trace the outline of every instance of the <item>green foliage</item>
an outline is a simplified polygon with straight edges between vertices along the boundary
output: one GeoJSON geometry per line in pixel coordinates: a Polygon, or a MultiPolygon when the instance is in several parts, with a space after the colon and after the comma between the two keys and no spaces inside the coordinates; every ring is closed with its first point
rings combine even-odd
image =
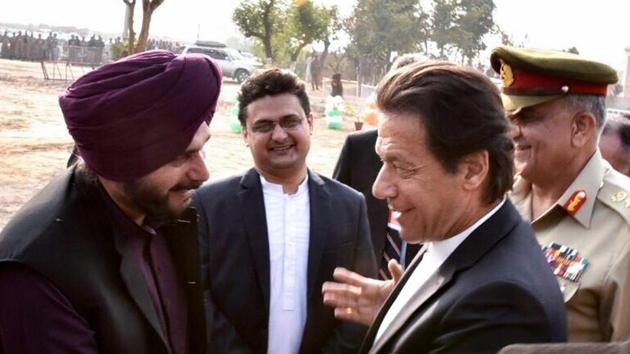
{"type": "Polygon", "coordinates": [[[504,42],[511,41],[510,37],[501,32],[494,22],[493,14],[495,7],[494,0],[400,0],[396,1],[384,0],[358,0],[354,12],[345,22],[345,28],[351,37],[351,45],[347,48],[350,57],[361,62],[363,77],[369,81],[374,81],[380,78],[388,67],[394,53],[401,54],[418,51],[435,58],[447,59],[458,53],[462,60],[467,59],[468,64],[486,48],[483,39],[488,33],[503,34],[504,42]],[[427,12],[421,5],[427,6],[427,12]]]}
{"type": "Polygon", "coordinates": [[[346,21],[345,26],[351,37],[351,52],[353,57],[362,61],[364,74],[373,78],[381,76],[388,69],[393,52],[402,53],[417,51],[427,35],[427,16],[422,9],[418,0],[400,0],[396,1],[384,0],[359,0],[351,17],[346,21]]]}
{"type": "Polygon", "coordinates": [[[287,49],[290,55],[290,59],[293,63],[296,61],[302,49],[306,46],[317,41],[324,41],[327,37],[329,24],[331,20],[329,11],[325,7],[314,5],[313,0],[304,0],[299,2],[295,2],[288,10],[288,23],[283,34],[286,39],[287,49]]]}
{"type": "Polygon", "coordinates": [[[569,48],[563,51],[565,51],[566,52],[575,54],[579,55],[580,54],[578,50],[575,46],[569,48]]]}
{"type": "Polygon", "coordinates": [[[129,55],[128,46],[128,42],[126,41],[122,41],[122,42],[114,44],[112,44],[111,51],[113,60],[117,60],[121,58],[129,55]]]}
{"type": "Polygon", "coordinates": [[[276,29],[281,27],[281,23],[282,19],[281,15],[283,11],[282,7],[283,3],[281,0],[243,0],[234,11],[232,18],[234,22],[239,28],[243,35],[248,38],[253,37],[261,41],[265,51],[265,57],[273,60],[274,58],[272,42],[276,29]]]}
{"type": "Polygon", "coordinates": [[[254,52],[268,58],[272,59],[275,64],[285,65],[296,62],[305,47],[315,42],[330,43],[341,27],[336,6],[328,8],[314,4],[312,0],[299,0],[291,1],[289,5],[284,1],[278,0],[243,0],[235,10],[233,14],[233,20],[245,37],[258,39],[254,45],[254,52]]]}
{"type": "MultiPolygon", "coordinates": [[[[493,0],[434,0],[434,5],[431,17],[431,26],[432,32],[431,37],[439,51],[439,58],[445,58],[454,50],[458,51],[463,59],[467,58],[469,63],[486,47],[483,41],[484,36],[495,29],[493,14],[495,7],[493,0]]],[[[510,41],[509,37],[504,34],[502,38],[504,42],[510,41]]]]}
{"type": "Polygon", "coordinates": [[[455,29],[456,25],[455,20],[455,13],[457,8],[457,4],[455,0],[434,0],[434,6],[431,15],[431,23],[430,27],[431,31],[431,38],[440,52],[438,58],[442,59],[446,59],[447,55],[450,51],[450,47],[455,41],[455,29]]]}
{"type": "Polygon", "coordinates": [[[454,38],[454,44],[460,52],[463,58],[468,59],[469,64],[481,51],[486,49],[486,45],[483,41],[484,36],[490,32],[493,28],[494,24],[493,14],[495,7],[493,0],[468,0],[460,2],[459,7],[458,16],[456,20],[457,28],[455,32],[458,36],[454,38]]]}
{"type": "MultiPolygon", "coordinates": [[[[343,53],[343,66],[348,66],[347,77],[351,77],[355,65],[360,64],[362,77],[368,81],[375,82],[388,70],[391,62],[396,55],[413,52],[421,52],[430,57],[448,59],[457,54],[462,62],[470,63],[485,49],[484,38],[491,33],[501,36],[502,44],[513,44],[513,39],[495,24],[493,16],[496,7],[493,0],[358,0],[352,14],[347,19],[340,18],[336,7],[326,8],[309,0],[242,0],[233,15],[233,20],[247,38],[255,38],[254,52],[273,59],[274,63],[281,65],[295,64],[302,57],[305,47],[313,43],[325,43],[324,58],[331,43],[336,40],[342,30],[350,35],[350,43],[343,53]]],[[[336,69],[341,69],[341,61],[337,61],[336,69]]]]}

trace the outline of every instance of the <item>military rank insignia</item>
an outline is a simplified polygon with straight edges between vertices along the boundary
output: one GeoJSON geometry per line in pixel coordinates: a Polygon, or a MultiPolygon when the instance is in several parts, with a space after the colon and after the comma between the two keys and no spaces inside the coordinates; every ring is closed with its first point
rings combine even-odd
{"type": "Polygon", "coordinates": [[[565,202],[564,208],[570,215],[575,215],[582,206],[586,202],[587,198],[586,192],[582,190],[573,193],[566,203],[565,202]]]}
{"type": "Polygon", "coordinates": [[[552,269],[553,274],[568,280],[575,282],[579,281],[588,264],[588,260],[579,255],[577,251],[571,248],[553,242],[548,245],[542,247],[543,252],[546,259],[552,269]]]}

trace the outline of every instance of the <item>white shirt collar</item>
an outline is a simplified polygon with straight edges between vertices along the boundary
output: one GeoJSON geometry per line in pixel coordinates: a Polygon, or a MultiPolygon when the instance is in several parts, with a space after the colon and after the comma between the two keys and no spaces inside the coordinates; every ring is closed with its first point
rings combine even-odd
{"type": "Polygon", "coordinates": [[[506,198],[504,198],[499,204],[469,227],[463,231],[456,235],[446,239],[427,243],[427,253],[439,257],[439,259],[445,260],[470,234],[493,215],[504,205],[506,198]]]}
{"type": "Polygon", "coordinates": [[[459,245],[475,230],[492,216],[505,204],[506,198],[504,198],[502,202],[475,222],[475,223],[460,233],[452,237],[440,241],[436,241],[427,243],[428,249],[420,262],[412,272],[407,281],[390,307],[384,317],[377,331],[374,341],[375,344],[385,331],[391,324],[402,309],[413,297],[417,292],[439,268],[459,245]]]}
{"type": "MultiPolygon", "coordinates": [[[[276,195],[282,195],[289,194],[284,192],[282,184],[278,184],[267,181],[261,174],[259,174],[262,187],[264,193],[268,193],[276,195]]],[[[308,174],[307,172],[304,179],[300,184],[295,194],[293,195],[300,195],[307,192],[308,174]]]]}

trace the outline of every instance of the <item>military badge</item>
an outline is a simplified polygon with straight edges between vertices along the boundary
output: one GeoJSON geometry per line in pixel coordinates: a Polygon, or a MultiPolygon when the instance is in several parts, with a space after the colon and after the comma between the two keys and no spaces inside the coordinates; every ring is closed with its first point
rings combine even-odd
{"type": "Polygon", "coordinates": [[[624,191],[618,191],[611,196],[611,201],[614,202],[621,202],[627,197],[627,193],[624,191]]]}
{"type": "Polygon", "coordinates": [[[587,198],[586,192],[582,190],[573,193],[572,195],[563,207],[570,215],[575,215],[585,202],[586,202],[587,198]]]}
{"type": "Polygon", "coordinates": [[[579,255],[579,253],[574,249],[553,242],[548,245],[542,247],[544,255],[552,270],[553,274],[568,280],[575,282],[579,281],[589,263],[588,260],[579,255]]]}
{"type": "Polygon", "coordinates": [[[514,75],[512,70],[510,66],[501,59],[500,60],[501,65],[500,70],[500,77],[503,82],[504,87],[508,87],[512,85],[514,81],[514,75]]]}

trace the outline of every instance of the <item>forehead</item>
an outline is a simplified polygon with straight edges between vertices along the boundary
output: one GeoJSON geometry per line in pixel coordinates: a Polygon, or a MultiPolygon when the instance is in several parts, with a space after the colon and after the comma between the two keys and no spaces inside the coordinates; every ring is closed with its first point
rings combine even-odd
{"type": "Polygon", "coordinates": [[[509,118],[527,117],[531,117],[535,116],[540,118],[553,112],[557,112],[558,109],[564,107],[563,101],[560,99],[553,99],[555,100],[548,101],[524,108],[515,113],[508,113],[509,118]]]}
{"type": "Polygon", "coordinates": [[[377,152],[381,157],[386,158],[388,154],[396,154],[413,155],[424,150],[425,142],[425,134],[421,119],[416,113],[383,113],[378,129],[378,138],[376,146],[377,152]]]}
{"type": "Polygon", "coordinates": [[[210,138],[210,132],[209,127],[207,123],[203,122],[197,130],[191,142],[185,151],[193,151],[202,149],[205,144],[210,138]]]}
{"type": "Polygon", "coordinates": [[[297,96],[290,93],[284,93],[279,95],[265,96],[250,103],[247,107],[247,121],[254,122],[260,120],[278,120],[284,117],[293,115],[301,117],[305,117],[305,113],[297,96]]]}

